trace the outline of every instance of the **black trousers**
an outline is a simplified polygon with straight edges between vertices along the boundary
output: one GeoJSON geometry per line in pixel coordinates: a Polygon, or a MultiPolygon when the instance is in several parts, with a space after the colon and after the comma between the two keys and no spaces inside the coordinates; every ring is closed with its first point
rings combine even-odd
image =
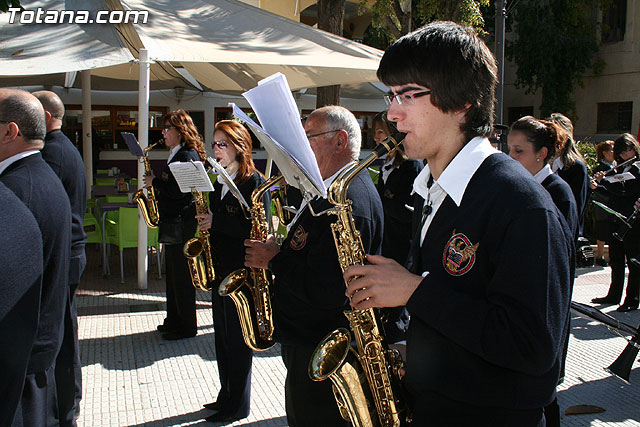
{"type": "Polygon", "coordinates": [[[639,302],[640,280],[640,267],[628,261],[632,258],[637,258],[640,254],[640,226],[637,225],[626,233],[623,243],[613,237],[609,239],[609,254],[611,270],[611,284],[607,297],[617,300],[621,299],[624,287],[625,269],[625,264],[629,270],[627,282],[626,296],[623,304],[638,307],[639,302]]]}
{"type": "Polygon", "coordinates": [[[60,425],[58,418],[54,367],[52,366],[43,372],[31,373],[26,375],[22,398],[15,415],[13,426],[26,427],[56,427],[60,425]]]}
{"type": "Polygon", "coordinates": [[[172,330],[180,334],[191,335],[197,333],[196,307],[195,298],[196,291],[192,283],[187,261],[182,251],[184,244],[165,244],[166,280],[167,316],[164,323],[172,330]]]}
{"type": "Polygon", "coordinates": [[[283,361],[287,371],[285,382],[285,399],[287,420],[290,427],[300,427],[351,426],[341,417],[332,389],[332,384],[329,379],[319,382],[312,381],[308,373],[309,361],[317,345],[291,345],[283,344],[281,348],[283,361]]]}
{"type": "Polygon", "coordinates": [[[79,280],[86,264],[86,258],[84,254],[72,258],[70,265],[70,293],[68,297],[63,326],[63,338],[59,354],[56,359],[55,373],[58,408],[61,427],[73,427],[77,425],[75,418],[82,396],[82,378],[78,334],[77,308],[75,295],[79,284],[79,280]]]}
{"type": "Polygon", "coordinates": [[[221,411],[242,418],[249,416],[250,408],[252,361],[253,351],[245,344],[237,312],[235,305],[230,297],[222,297],[216,292],[220,281],[215,281],[212,292],[213,319],[215,347],[221,387],[216,400],[221,406],[221,411]]]}

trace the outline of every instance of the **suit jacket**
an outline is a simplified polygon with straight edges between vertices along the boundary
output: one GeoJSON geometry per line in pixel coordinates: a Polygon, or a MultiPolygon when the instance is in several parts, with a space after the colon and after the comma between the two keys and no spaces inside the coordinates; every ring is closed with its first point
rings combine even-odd
{"type": "Polygon", "coordinates": [[[72,223],[71,253],[72,259],[70,266],[70,283],[78,284],[84,268],[85,245],[87,238],[84,228],[84,216],[86,208],[86,184],[84,164],[79,152],[70,140],[59,130],[54,130],[46,134],[44,147],[41,151],[43,158],[59,178],[62,183],[71,203],[72,223]]]}
{"type": "Polygon", "coordinates": [[[382,255],[392,258],[404,266],[409,250],[411,237],[412,212],[405,205],[412,206],[413,198],[411,194],[415,178],[423,168],[423,164],[416,160],[407,160],[391,171],[385,183],[380,175],[377,187],[382,202],[384,213],[384,235],[382,249],[382,255]]]}
{"type": "Polygon", "coordinates": [[[567,182],[575,198],[578,216],[578,236],[582,236],[584,224],[584,215],[591,191],[589,178],[586,167],[582,162],[578,161],[571,166],[556,171],[558,175],[567,182]]]}
{"type": "Polygon", "coordinates": [[[27,207],[4,184],[0,183],[0,224],[4,224],[0,233],[0,250],[2,254],[0,258],[0,320],[0,364],[0,426],[10,426],[22,394],[28,362],[26,355],[30,354],[37,331],[43,268],[42,235],[35,219],[27,207]]]}
{"type": "Polygon", "coordinates": [[[572,232],[575,240],[578,238],[578,218],[576,202],[570,187],[565,181],[556,174],[551,174],[541,183],[551,196],[556,206],[562,214],[572,232]]]}
{"type": "MultiPolygon", "coordinates": [[[[209,194],[210,200],[210,208],[212,212],[212,227],[210,231],[211,245],[213,249],[216,275],[217,279],[221,280],[235,270],[244,267],[244,257],[245,251],[244,240],[249,238],[252,224],[249,211],[245,212],[238,201],[229,190],[221,200],[222,183],[216,182],[214,186],[214,191],[209,194]]],[[[251,195],[254,189],[261,185],[265,180],[257,171],[243,183],[236,186],[247,202],[251,206],[251,195]]],[[[263,197],[262,201],[266,211],[267,218],[270,218],[270,199],[268,190],[263,197]]]]}
{"type": "MultiPolygon", "coordinates": [[[[273,305],[275,329],[274,335],[277,341],[286,344],[316,344],[329,333],[339,327],[350,328],[342,311],[350,309],[349,301],[345,295],[345,286],[330,224],[336,221],[335,215],[313,216],[307,205],[292,226],[278,253],[270,263],[270,268],[275,276],[273,295],[273,305]]],[[[356,177],[348,189],[347,196],[352,202],[354,223],[361,235],[365,253],[380,254],[382,242],[383,213],[381,202],[374,185],[366,169],[356,177]]],[[[314,212],[319,213],[333,206],[325,199],[317,199],[310,202],[314,212]]]]}
{"type": "Polygon", "coordinates": [[[11,164],[0,176],[0,181],[13,191],[32,213],[39,225],[43,243],[43,274],[40,313],[37,334],[29,362],[27,373],[41,372],[52,366],[61,344],[63,318],[65,311],[68,292],[70,250],[71,246],[71,209],[69,199],[61,182],[43,159],[40,152],[23,158],[11,164]]]}
{"type": "MultiPolygon", "coordinates": [[[[493,154],[484,160],[469,182],[459,206],[447,195],[434,217],[422,245],[413,247],[410,257],[413,272],[417,274],[429,271],[406,304],[412,319],[407,334],[406,387],[416,405],[434,405],[433,396],[439,396],[455,408],[488,407],[518,409],[542,408],[553,400],[562,358],[562,349],[569,320],[569,307],[575,260],[573,236],[548,193],[517,163],[503,154],[493,154]]],[[[417,204],[414,211],[419,213],[423,205],[417,204]]]]}

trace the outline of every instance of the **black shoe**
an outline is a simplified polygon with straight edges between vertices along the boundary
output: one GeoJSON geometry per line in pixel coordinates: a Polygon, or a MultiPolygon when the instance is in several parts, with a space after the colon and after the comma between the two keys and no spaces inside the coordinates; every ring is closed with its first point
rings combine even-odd
{"type": "Polygon", "coordinates": [[[619,306],[616,310],[616,311],[621,312],[628,312],[633,311],[638,309],[638,305],[633,305],[626,304],[619,306]]]}
{"type": "Polygon", "coordinates": [[[203,405],[204,408],[211,410],[219,410],[221,409],[221,405],[216,401],[209,403],[203,405]]]}
{"type": "Polygon", "coordinates": [[[157,330],[161,332],[170,332],[174,330],[175,329],[171,326],[164,323],[157,326],[157,330]]]}
{"type": "Polygon", "coordinates": [[[205,418],[206,421],[211,422],[226,422],[230,423],[247,417],[243,417],[229,414],[228,412],[222,411],[209,416],[205,418]]]}
{"type": "Polygon", "coordinates": [[[604,267],[608,266],[608,264],[604,257],[601,257],[596,259],[596,264],[600,266],[604,267]]]}
{"type": "Polygon", "coordinates": [[[197,333],[183,334],[184,333],[174,332],[168,332],[164,334],[163,333],[162,338],[165,340],[178,340],[188,338],[195,337],[197,333]]]}
{"type": "Polygon", "coordinates": [[[619,304],[620,300],[606,296],[605,297],[601,297],[593,298],[590,302],[597,304],[609,304],[613,305],[615,304],[619,304]]]}

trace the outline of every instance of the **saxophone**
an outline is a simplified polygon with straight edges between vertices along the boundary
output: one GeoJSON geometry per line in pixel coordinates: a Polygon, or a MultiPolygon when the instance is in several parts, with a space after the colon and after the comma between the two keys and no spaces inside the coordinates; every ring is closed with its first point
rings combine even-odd
{"type": "MultiPolygon", "coordinates": [[[[398,352],[387,349],[373,309],[344,311],[357,344],[357,351],[351,347],[351,334],[344,328],[337,329],[323,339],[314,352],[309,367],[309,374],[312,380],[321,381],[328,378],[332,381],[334,393],[341,415],[355,426],[400,426],[400,409],[403,405],[397,395],[398,372],[402,365],[398,352]]],[[[394,149],[401,141],[403,134],[390,136],[379,144],[371,155],[356,165],[342,172],[330,186],[328,200],[334,207],[327,212],[337,216],[337,221],[331,226],[341,268],[343,272],[351,265],[364,265],[365,254],[360,234],[353,221],[351,201],[346,198],[348,188],[353,179],[379,157],[394,149]]]]}
{"type": "MultiPolygon", "coordinates": [[[[187,260],[193,286],[200,290],[207,291],[212,290],[208,286],[209,282],[215,279],[214,265],[210,246],[208,230],[199,230],[199,237],[193,237],[186,242],[183,248],[183,252],[187,260]]],[[[208,214],[208,209],[202,192],[192,191],[196,207],[197,214],[208,214]]]]}
{"type": "MultiPolygon", "coordinates": [[[[275,344],[272,337],[274,329],[270,293],[270,286],[273,278],[270,271],[258,268],[242,268],[230,273],[221,283],[218,290],[220,296],[230,296],[236,306],[244,339],[247,346],[253,350],[260,351],[266,350],[275,344]]],[[[252,240],[266,241],[268,237],[268,226],[262,200],[263,194],[284,177],[282,176],[274,176],[252,191],[251,199],[252,205],[250,210],[252,225],[250,236],[252,240]]]]}
{"type": "MultiPolygon", "coordinates": [[[[148,227],[154,228],[158,227],[159,221],[159,214],[157,201],[153,187],[149,187],[147,190],[148,196],[145,196],[144,192],[144,188],[137,190],[133,197],[133,201],[136,202],[145,221],[148,227]]],[[[152,171],[148,157],[148,152],[155,146],[164,140],[159,140],[159,141],[143,149],[144,155],[142,158],[144,163],[145,173],[146,176],[152,176],[152,171]]]]}

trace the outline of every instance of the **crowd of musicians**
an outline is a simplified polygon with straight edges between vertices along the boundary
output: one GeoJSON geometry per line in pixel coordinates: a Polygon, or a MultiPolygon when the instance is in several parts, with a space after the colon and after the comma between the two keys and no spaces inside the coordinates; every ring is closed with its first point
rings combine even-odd
{"type": "MultiPolygon", "coordinates": [[[[640,191],[640,145],[629,133],[597,147],[603,164],[591,178],[574,140],[572,122],[561,113],[542,120],[527,115],[512,124],[508,137],[509,156],[491,146],[497,72],[494,56],[473,30],[448,22],[434,22],[399,39],[384,52],[377,77],[391,89],[385,97],[389,108],[373,120],[376,143],[403,142],[384,156],[375,185],[366,166],[360,169],[361,129],[353,113],[340,106],[316,108],[302,123],[326,189],[352,171],[345,193],[351,207],[346,211],[357,233],[351,233],[366,254],[365,261],[348,265],[337,254],[339,233],[332,230],[341,217],[325,213],[336,203],[329,198],[299,196],[282,236],[256,237],[257,218],[250,213],[254,203],[262,203],[266,220],[272,223],[270,191],[262,191],[266,178],[252,162],[252,137],[244,125],[228,119],[215,124],[211,153],[232,181],[218,179],[208,195],[208,211],[196,210],[193,193],[182,193],[169,165],[175,162],[206,161],[205,144],[189,115],[181,109],[165,115],[162,133],[169,154],[166,166],[159,175],[148,174],[143,182],[157,194],[160,240],[164,245],[166,264],[166,318],[157,328],[164,340],[187,339],[198,334],[193,273],[182,248],[198,233],[208,232],[215,279],[210,282],[220,391],[204,407],[212,411],[207,422],[230,422],[249,416],[253,350],[235,300],[217,292],[236,271],[268,275],[269,316],[273,319],[271,343],[278,342],[286,369],[285,394],[287,421],[292,426],[362,425],[355,418],[364,411],[388,425],[447,426],[558,426],[560,417],[555,388],[562,381],[570,328],[570,305],[576,261],[576,243],[583,232],[585,211],[592,194],[618,216],[600,212],[597,217],[597,239],[610,247],[611,283],[608,294],[592,301],[601,304],[621,304],[626,267],[629,271],[625,298],[617,311],[638,309],[640,274],[640,227],[632,227],[640,191]],[[332,331],[355,329],[344,313],[372,312],[382,338],[381,367],[363,357],[359,363],[390,378],[384,400],[377,391],[365,390],[362,396],[340,386],[342,407],[337,404],[333,381],[310,377],[310,361],[332,362],[317,347],[332,331]],[[393,366],[391,354],[401,357],[402,364],[393,366]]],[[[0,220],[5,224],[0,235],[0,343],[2,347],[0,377],[0,426],[75,426],[82,391],[75,296],[85,264],[83,218],[86,204],[84,166],[77,150],[59,129],[65,108],[55,93],[0,89],[0,220]]],[[[363,351],[352,341],[352,352],[363,351]]]]}

